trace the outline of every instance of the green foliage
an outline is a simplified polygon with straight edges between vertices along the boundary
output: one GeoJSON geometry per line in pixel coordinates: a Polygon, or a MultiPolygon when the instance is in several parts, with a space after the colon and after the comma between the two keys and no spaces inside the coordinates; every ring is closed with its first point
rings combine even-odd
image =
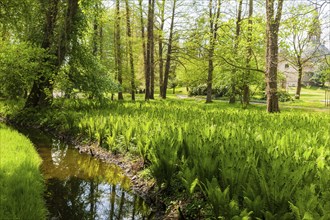
{"type": "Polygon", "coordinates": [[[286,91],[278,91],[278,98],[280,102],[285,102],[292,101],[294,100],[292,96],[286,91]]]}
{"type": "MultiPolygon", "coordinates": [[[[194,87],[190,88],[189,87],[188,95],[191,96],[196,96],[203,95],[203,96],[207,94],[207,86],[205,84],[194,87]]],[[[223,97],[223,96],[227,95],[228,91],[228,87],[224,87],[218,86],[220,87],[214,87],[212,90],[212,94],[216,97],[223,97]]]]}
{"type": "Polygon", "coordinates": [[[46,209],[43,199],[44,183],[39,168],[41,163],[41,159],[38,155],[31,142],[25,137],[17,132],[10,129],[2,124],[0,124],[0,186],[1,190],[0,203],[0,219],[24,219],[28,218],[33,219],[46,219],[46,209]]]}
{"type": "Polygon", "coordinates": [[[84,93],[87,97],[92,98],[103,99],[106,93],[118,91],[118,86],[112,79],[112,75],[107,71],[105,66],[101,64],[100,60],[91,53],[92,52],[83,46],[85,45],[77,45],[71,53],[72,57],[68,63],[68,64],[63,66],[62,70],[59,75],[56,79],[56,86],[59,91],[64,91],[67,97],[72,96],[74,91],[78,91],[84,93]]]}
{"type": "Polygon", "coordinates": [[[311,216],[315,219],[325,219],[329,214],[330,178],[327,172],[330,166],[330,134],[328,125],[329,115],[321,113],[303,113],[287,112],[272,115],[256,110],[245,111],[230,109],[222,109],[217,105],[206,105],[181,101],[153,102],[110,102],[101,104],[90,100],[61,100],[61,105],[66,107],[65,117],[59,112],[56,102],[52,108],[44,112],[31,114],[27,120],[33,119],[35,124],[51,125],[54,129],[59,128],[87,138],[91,141],[95,141],[113,153],[131,153],[142,157],[152,176],[156,179],[158,186],[171,192],[174,186],[180,186],[188,194],[202,193],[214,216],[223,218],[288,219],[298,215],[302,218],[311,216]]]}
{"type": "Polygon", "coordinates": [[[26,96],[31,87],[37,71],[45,67],[40,65],[40,62],[44,56],[43,50],[24,42],[11,44],[10,42],[0,40],[0,85],[1,83],[0,92],[0,96],[2,96],[11,99],[17,99],[26,96]]]}

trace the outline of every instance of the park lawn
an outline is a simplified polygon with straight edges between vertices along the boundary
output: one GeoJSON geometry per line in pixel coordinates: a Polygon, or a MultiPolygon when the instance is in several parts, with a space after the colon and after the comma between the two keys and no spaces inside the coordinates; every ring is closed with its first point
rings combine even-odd
{"type": "Polygon", "coordinates": [[[17,132],[0,123],[0,202],[0,219],[33,219],[37,220],[46,218],[46,210],[43,198],[44,185],[43,178],[40,172],[39,167],[41,163],[41,159],[29,139],[17,132]]]}
{"type": "MultiPolygon", "coordinates": [[[[325,103],[325,89],[318,87],[302,87],[300,100],[296,100],[296,98],[293,102],[289,102],[283,103],[283,105],[288,107],[293,106],[305,107],[310,108],[321,108],[325,109],[326,108],[325,103]]],[[[295,87],[291,87],[288,92],[294,98],[295,93],[296,89],[295,87]]]]}

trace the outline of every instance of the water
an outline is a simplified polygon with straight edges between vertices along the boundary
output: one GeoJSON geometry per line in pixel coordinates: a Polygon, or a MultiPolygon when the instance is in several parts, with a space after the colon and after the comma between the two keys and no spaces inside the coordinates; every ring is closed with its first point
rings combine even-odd
{"type": "Polygon", "coordinates": [[[41,133],[37,130],[31,130],[27,131],[21,130],[21,132],[28,136],[35,146],[43,161],[41,169],[45,179],[46,187],[45,196],[44,196],[49,213],[49,219],[81,220],[82,219],[150,219],[150,210],[143,200],[129,190],[130,186],[130,179],[124,175],[119,167],[102,162],[88,155],[79,154],[78,150],[74,149],[68,145],[41,133]]]}

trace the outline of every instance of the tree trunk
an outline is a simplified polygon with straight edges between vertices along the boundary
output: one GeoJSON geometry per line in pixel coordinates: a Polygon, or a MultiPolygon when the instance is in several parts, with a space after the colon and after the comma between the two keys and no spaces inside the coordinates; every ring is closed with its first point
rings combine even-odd
{"type": "Polygon", "coordinates": [[[247,69],[244,76],[243,77],[243,99],[242,97],[243,108],[246,108],[249,104],[250,97],[249,90],[250,92],[249,86],[250,70],[251,66],[250,64],[252,56],[252,31],[253,31],[252,27],[253,23],[252,19],[253,13],[253,0],[249,0],[249,12],[248,29],[247,46],[248,44],[247,53],[246,65],[247,69]]]}
{"type": "MultiPolygon", "coordinates": [[[[52,101],[52,94],[53,90],[52,83],[52,78],[53,73],[48,73],[47,75],[41,71],[37,73],[37,78],[34,80],[32,88],[27,99],[25,103],[25,108],[35,107],[39,106],[40,107],[45,107],[50,105],[52,101]]],[[[43,40],[41,46],[41,47],[47,51],[49,51],[53,42],[55,27],[58,14],[59,0],[52,0],[44,7],[47,7],[46,14],[46,20],[44,28],[43,36],[43,40]]],[[[57,62],[49,58],[45,58],[44,63],[49,62],[52,64],[52,71],[55,71],[56,67],[53,66],[57,62]]]]}
{"type": "Polygon", "coordinates": [[[162,3],[160,9],[160,13],[161,13],[160,17],[161,17],[159,33],[158,40],[159,60],[159,83],[160,97],[163,97],[163,81],[164,69],[163,50],[163,36],[165,17],[164,19],[165,5],[165,1],[167,0],[162,0],[162,3]]]}
{"type": "Polygon", "coordinates": [[[216,43],[218,26],[220,14],[220,0],[217,0],[217,2],[215,12],[213,12],[213,1],[209,0],[209,9],[210,29],[210,40],[209,38],[210,43],[208,55],[208,69],[207,88],[207,92],[206,103],[211,103],[212,101],[212,91],[213,75],[214,65],[213,66],[214,51],[215,45],[216,43]]]}
{"type": "Polygon", "coordinates": [[[99,36],[97,35],[99,35],[98,28],[98,24],[97,17],[94,18],[93,29],[93,49],[92,54],[95,56],[97,56],[98,50],[98,40],[99,36]]]}
{"type": "Polygon", "coordinates": [[[152,71],[151,64],[152,66],[151,59],[152,52],[151,50],[152,48],[151,43],[152,45],[153,31],[153,20],[152,5],[154,0],[149,0],[148,5],[148,17],[147,34],[147,38],[146,57],[146,68],[145,87],[145,100],[149,100],[150,98],[150,89],[151,71],[152,71]]]}
{"type": "Polygon", "coordinates": [[[214,48],[210,48],[209,50],[208,61],[208,71],[207,88],[207,94],[206,103],[211,103],[212,101],[212,89],[213,73],[214,68],[213,64],[214,48]]]}
{"type": "Polygon", "coordinates": [[[150,36],[150,99],[154,99],[154,92],[155,74],[155,70],[154,53],[154,18],[155,4],[155,0],[152,0],[151,17],[152,20],[150,21],[151,23],[150,28],[149,30],[151,31],[150,36]]]}
{"type": "MultiPolygon", "coordinates": [[[[141,31],[142,45],[143,55],[144,67],[145,83],[146,89],[148,84],[147,80],[148,76],[147,61],[147,52],[145,40],[145,30],[143,17],[143,13],[142,0],[139,0],[140,15],[141,31]]],[[[149,90],[145,89],[145,100],[148,100],[149,98],[149,90]]]]}
{"type": "Polygon", "coordinates": [[[176,4],[177,0],[174,0],[173,3],[172,13],[171,17],[170,32],[168,42],[167,52],[166,59],[165,68],[163,85],[162,92],[162,98],[165,99],[166,99],[166,95],[167,91],[168,82],[170,71],[171,61],[172,49],[173,35],[174,23],[176,4]]]}
{"type": "MultiPolygon", "coordinates": [[[[242,11],[242,6],[243,0],[239,0],[238,11],[236,22],[236,30],[235,37],[234,50],[234,54],[236,54],[238,50],[239,38],[240,36],[242,11]]],[[[230,96],[229,101],[230,104],[234,104],[236,101],[236,87],[237,81],[236,83],[237,72],[237,68],[235,68],[232,70],[231,81],[231,89],[232,91],[230,96]]]]}
{"type": "MultiPolygon", "coordinates": [[[[115,42],[116,52],[117,74],[119,84],[122,88],[122,61],[121,42],[121,35],[120,24],[121,20],[120,13],[120,0],[116,0],[116,10],[115,31],[115,42]]],[[[122,89],[121,87],[118,93],[118,100],[123,100],[123,96],[122,89]]]]}
{"type": "Polygon", "coordinates": [[[295,96],[296,97],[294,98],[299,100],[300,98],[301,91],[302,85],[302,76],[303,70],[302,66],[298,64],[298,76],[297,87],[295,96]]]}
{"type": "Polygon", "coordinates": [[[266,0],[266,19],[267,17],[266,26],[267,47],[266,54],[266,82],[267,104],[267,111],[270,113],[276,112],[280,112],[278,101],[277,88],[277,76],[278,54],[278,34],[279,28],[282,12],[283,0],[278,0],[277,2],[276,17],[274,11],[274,0],[266,0]]]}
{"type": "Polygon", "coordinates": [[[133,53],[132,44],[132,39],[131,29],[130,14],[130,10],[128,0],[125,0],[126,6],[126,11],[127,29],[128,44],[129,50],[129,57],[131,76],[131,98],[134,102],[135,98],[135,80],[134,63],[133,53]]]}

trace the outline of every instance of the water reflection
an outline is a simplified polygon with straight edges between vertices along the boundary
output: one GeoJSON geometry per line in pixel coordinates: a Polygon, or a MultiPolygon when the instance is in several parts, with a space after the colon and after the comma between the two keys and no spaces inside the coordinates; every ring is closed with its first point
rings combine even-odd
{"type": "Polygon", "coordinates": [[[149,214],[149,210],[140,198],[125,191],[118,185],[96,181],[92,179],[86,180],[74,177],[62,182],[56,178],[48,180],[48,186],[46,198],[47,204],[52,217],[56,219],[146,219],[149,214]]]}
{"type": "Polygon", "coordinates": [[[63,158],[65,158],[68,147],[68,145],[63,145],[64,147],[62,150],[61,147],[62,146],[59,140],[53,139],[52,140],[51,156],[53,163],[53,164],[58,166],[63,158]]]}
{"type": "Polygon", "coordinates": [[[43,160],[41,168],[46,182],[46,187],[45,198],[49,213],[49,219],[81,220],[82,219],[147,219],[151,218],[149,209],[142,199],[129,191],[130,185],[130,180],[124,175],[119,167],[103,163],[98,160],[87,155],[81,155],[75,150],[55,139],[49,138],[38,131],[29,130],[28,132],[21,131],[26,134],[36,146],[39,153],[43,160]]]}

